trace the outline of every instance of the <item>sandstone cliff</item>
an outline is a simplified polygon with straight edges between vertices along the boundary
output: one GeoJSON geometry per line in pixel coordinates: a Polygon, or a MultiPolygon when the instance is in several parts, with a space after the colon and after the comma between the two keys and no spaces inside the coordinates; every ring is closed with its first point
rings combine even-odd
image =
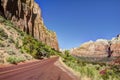
{"type": "Polygon", "coordinates": [[[0,0],[0,15],[4,16],[5,18],[10,20],[23,31],[24,31],[29,34],[33,36],[36,39],[43,42],[44,43],[45,43],[50,46],[56,50],[58,50],[59,49],[58,44],[56,33],[52,31],[49,31],[45,26],[43,22],[41,14],[41,10],[38,4],[33,1],[35,0],[0,0]]]}
{"type": "Polygon", "coordinates": [[[118,35],[117,37],[112,39],[112,40],[99,39],[94,42],[92,41],[87,42],[83,44],[79,47],[77,48],[71,49],[71,54],[79,56],[90,56],[95,57],[93,56],[98,57],[107,57],[108,55],[109,47],[110,49],[113,57],[114,56],[120,56],[120,36],[118,35]]]}

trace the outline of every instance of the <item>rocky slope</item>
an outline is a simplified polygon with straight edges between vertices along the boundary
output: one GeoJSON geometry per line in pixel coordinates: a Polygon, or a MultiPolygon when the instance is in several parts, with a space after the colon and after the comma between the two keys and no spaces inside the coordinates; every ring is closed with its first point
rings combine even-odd
{"type": "Polygon", "coordinates": [[[71,51],[71,54],[79,56],[85,56],[100,57],[106,57],[110,54],[108,53],[109,51],[112,55],[113,56],[120,56],[120,35],[117,35],[117,37],[112,39],[112,40],[99,39],[94,42],[92,41],[87,42],[81,45],[80,47],[69,50],[71,51]]]}
{"type": "Polygon", "coordinates": [[[9,25],[11,25],[10,23],[6,21],[0,16],[0,65],[3,64],[10,63],[8,62],[13,63],[15,63],[24,61],[33,59],[33,57],[29,54],[24,53],[20,47],[20,46],[24,45],[22,44],[23,42],[23,36],[21,36],[21,34],[16,30],[9,25]]]}
{"type": "Polygon", "coordinates": [[[45,43],[50,46],[56,50],[59,50],[57,38],[56,33],[47,29],[44,24],[43,21],[41,14],[41,10],[38,4],[33,1],[35,0],[0,0],[0,15],[4,16],[7,19],[11,20],[11,22],[12,22],[22,30],[31,35],[36,39],[43,42],[44,43],[45,43]]]}

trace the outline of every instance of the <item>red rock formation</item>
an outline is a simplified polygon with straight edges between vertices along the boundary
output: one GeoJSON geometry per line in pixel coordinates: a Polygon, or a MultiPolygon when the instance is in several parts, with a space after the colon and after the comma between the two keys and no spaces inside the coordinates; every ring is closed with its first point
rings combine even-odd
{"type": "Polygon", "coordinates": [[[112,39],[113,40],[104,40],[100,39],[94,42],[93,41],[87,42],[83,44],[79,47],[71,50],[71,54],[79,56],[90,56],[95,57],[93,56],[98,57],[104,57],[102,56],[106,57],[105,56],[107,57],[109,54],[110,51],[111,56],[120,56],[120,35],[117,35],[117,37],[112,39]]]}
{"type": "Polygon", "coordinates": [[[33,1],[35,0],[0,0],[0,15],[4,16],[5,18],[10,20],[23,31],[24,31],[29,34],[31,35],[38,40],[43,42],[44,43],[45,43],[53,48],[57,50],[59,49],[58,45],[57,36],[56,38],[56,33],[48,30],[47,29],[44,24],[41,16],[41,10],[38,4],[33,1]]]}
{"type": "Polygon", "coordinates": [[[111,42],[111,50],[113,51],[112,55],[115,56],[120,56],[120,35],[117,35],[117,37],[112,39],[111,42]]]}
{"type": "Polygon", "coordinates": [[[100,56],[106,56],[107,54],[108,43],[107,40],[97,40],[96,42],[90,41],[91,42],[87,42],[83,44],[78,48],[72,50],[71,53],[78,56],[90,56],[94,57],[95,55],[95,57],[100,56]]]}

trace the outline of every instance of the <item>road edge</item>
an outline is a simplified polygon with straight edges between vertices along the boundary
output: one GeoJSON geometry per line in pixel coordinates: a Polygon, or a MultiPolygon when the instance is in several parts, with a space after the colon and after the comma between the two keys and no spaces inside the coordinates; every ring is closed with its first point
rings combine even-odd
{"type": "Polygon", "coordinates": [[[63,62],[61,57],[59,57],[58,61],[56,61],[54,65],[57,66],[65,72],[74,79],[76,80],[80,80],[80,73],[73,70],[73,69],[69,67],[63,62]]]}

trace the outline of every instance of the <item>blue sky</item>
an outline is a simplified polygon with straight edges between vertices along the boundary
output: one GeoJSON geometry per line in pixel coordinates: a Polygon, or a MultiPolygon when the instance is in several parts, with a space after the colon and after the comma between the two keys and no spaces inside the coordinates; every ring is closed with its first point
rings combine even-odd
{"type": "Polygon", "coordinates": [[[44,20],[44,22],[48,29],[55,31],[57,33],[57,37],[59,42],[59,47],[63,49],[68,49],[80,46],[80,44],[81,44],[90,40],[96,41],[94,40],[101,38],[106,39],[110,39],[120,33],[120,0],[36,0],[36,1],[40,6],[42,10],[42,16],[44,20]]]}

